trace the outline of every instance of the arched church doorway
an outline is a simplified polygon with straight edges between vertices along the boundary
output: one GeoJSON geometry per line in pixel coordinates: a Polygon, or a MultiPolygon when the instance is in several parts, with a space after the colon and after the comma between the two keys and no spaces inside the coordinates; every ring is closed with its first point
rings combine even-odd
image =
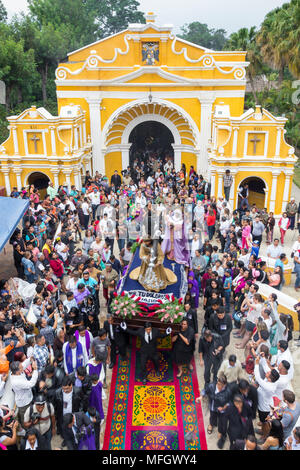
{"type": "Polygon", "coordinates": [[[137,125],[131,132],[129,138],[129,142],[131,145],[129,153],[129,163],[132,168],[135,164],[140,165],[143,160],[145,164],[150,158],[154,158],[164,164],[167,160],[171,160],[174,166],[174,153],[172,145],[174,142],[173,134],[167,126],[157,121],[146,121],[137,125]]]}
{"type": "Polygon", "coordinates": [[[35,188],[38,189],[41,198],[44,198],[46,194],[46,190],[47,190],[50,179],[49,178],[46,174],[39,172],[35,172],[28,176],[28,185],[34,185],[35,188]]]}
{"type": "MultiPolygon", "coordinates": [[[[243,180],[240,185],[241,186],[245,184],[249,185],[248,186],[249,194],[248,201],[250,206],[254,204],[255,204],[257,208],[262,209],[266,207],[265,197],[266,193],[266,185],[262,178],[256,177],[248,177],[243,180]]],[[[240,203],[240,197],[239,199],[239,205],[240,203]]]]}

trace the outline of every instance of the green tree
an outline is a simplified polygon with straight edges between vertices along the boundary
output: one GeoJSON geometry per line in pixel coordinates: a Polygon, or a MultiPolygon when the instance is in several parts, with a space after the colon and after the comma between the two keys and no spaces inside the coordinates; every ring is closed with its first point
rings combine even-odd
{"type": "Polygon", "coordinates": [[[7,18],[7,11],[2,1],[3,0],[0,0],[0,22],[6,22],[7,18]]]}
{"type": "Polygon", "coordinates": [[[256,90],[255,87],[255,77],[263,72],[263,63],[262,59],[256,40],[256,27],[252,26],[250,29],[246,28],[242,28],[236,32],[231,34],[227,43],[226,42],[225,50],[236,50],[247,51],[246,59],[250,62],[249,66],[247,68],[247,73],[250,83],[253,96],[256,104],[258,103],[256,90]]]}
{"type": "Polygon", "coordinates": [[[85,5],[87,13],[92,15],[95,19],[98,30],[97,31],[97,38],[100,39],[119,32],[127,28],[129,23],[145,23],[145,19],[144,14],[140,11],[138,9],[140,5],[137,0],[85,0],[85,5]]]}
{"type": "Polygon", "coordinates": [[[289,3],[283,4],[282,8],[276,8],[267,14],[262,24],[259,32],[257,36],[257,40],[258,44],[261,48],[261,53],[263,58],[266,63],[279,72],[278,80],[280,85],[284,79],[284,72],[287,67],[294,76],[300,77],[300,0],[293,0],[289,3]]]}
{"type": "Polygon", "coordinates": [[[217,29],[217,30],[209,28],[207,24],[201,23],[197,21],[187,24],[186,24],[181,27],[181,34],[178,36],[192,43],[197,44],[206,48],[217,50],[222,50],[227,40],[226,36],[227,32],[223,29],[217,29]]]}
{"type": "Polygon", "coordinates": [[[25,52],[23,41],[16,42],[12,36],[10,28],[6,25],[2,25],[0,28],[0,80],[4,80],[6,87],[6,109],[10,110],[14,104],[23,102],[23,94],[30,94],[32,89],[32,83],[36,74],[36,66],[34,56],[34,51],[31,49],[25,52]]]}

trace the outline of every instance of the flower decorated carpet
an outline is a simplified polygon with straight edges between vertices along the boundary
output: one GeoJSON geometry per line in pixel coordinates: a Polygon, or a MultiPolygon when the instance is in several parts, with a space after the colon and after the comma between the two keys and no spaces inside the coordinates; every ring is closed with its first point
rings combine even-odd
{"type": "Polygon", "coordinates": [[[194,365],[194,372],[192,373],[186,369],[181,378],[177,379],[178,368],[172,363],[171,344],[168,338],[158,342],[160,363],[158,373],[155,372],[151,361],[147,363],[148,376],[146,385],[142,384],[140,376],[140,367],[139,344],[134,341],[129,356],[128,361],[124,362],[119,358],[113,370],[105,432],[103,450],[207,450],[201,404],[196,404],[195,399],[199,394],[199,387],[194,365]]]}

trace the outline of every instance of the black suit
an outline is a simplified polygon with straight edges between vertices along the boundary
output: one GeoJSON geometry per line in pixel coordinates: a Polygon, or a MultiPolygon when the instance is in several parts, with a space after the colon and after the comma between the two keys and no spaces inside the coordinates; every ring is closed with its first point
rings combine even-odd
{"type": "Polygon", "coordinates": [[[113,332],[113,336],[112,338],[111,332],[110,323],[106,320],[104,323],[103,327],[106,331],[109,339],[111,343],[111,364],[115,364],[116,360],[117,350],[117,348],[122,358],[122,360],[126,360],[126,339],[125,335],[123,331],[120,327],[119,325],[112,325],[113,332]]]}
{"type": "Polygon", "coordinates": [[[119,174],[113,174],[111,178],[111,185],[113,185],[116,187],[114,188],[119,188],[121,185],[121,178],[119,174]]]}
{"type": "MultiPolygon", "coordinates": [[[[57,429],[58,433],[62,434],[63,414],[63,393],[62,388],[59,388],[56,392],[54,401],[55,413],[57,425],[57,429]]],[[[77,412],[81,410],[82,400],[81,390],[76,387],[73,386],[72,405],[72,413],[77,412]]]]}
{"type": "MultiPolygon", "coordinates": [[[[63,437],[65,441],[65,444],[68,450],[77,450],[78,448],[78,442],[76,442],[75,438],[74,429],[67,426],[64,426],[62,431],[63,437]]],[[[80,428],[84,425],[87,426],[91,425],[91,422],[87,415],[83,412],[77,412],[73,413],[75,416],[75,424],[79,432],[80,428]]]]}
{"type": "Polygon", "coordinates": [[[249,435],[254,435],[254,430],[252,420],[252,411],[249,405],[244,401],[241,413],[240,415],[237,408],[234,404],[231,404],[226,410],[224,414],[224,424],[228,434],[230,441],[231,447],[238,440],[244,439],[249,435]]]}
{"type": "Polygon", "coordinates": [[[141,374],[143,381],[147,376],[146,364],[148,359],[151,359],[153,362],[156,370],[158,370],[159,364],[157,349],[157,339],[162,338],[168,336],[168,335],[164,333],[160,333],[158,329],[152,327],[151,335],[151,339],[148,343],[145,338],[145,329],[141,328],[136,331],[127,328],[127,332],[135,336],[138,336],[141,340],[140,356],[141,360],[141,374]]]}

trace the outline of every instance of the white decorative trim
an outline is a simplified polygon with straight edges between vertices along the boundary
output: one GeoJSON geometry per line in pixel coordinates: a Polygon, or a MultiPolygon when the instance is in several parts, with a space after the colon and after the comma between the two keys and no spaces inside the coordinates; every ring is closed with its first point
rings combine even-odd
{"type": "MultiPolygon", "coordinates": [[[[175,45],[177,41],[177,37],[175,36],[169,38],[173,39],[171,48],[173,53],[177,55],[184,55],[185,60],[191,63],[195,63],[202,62],[204,67],[206,68],[210,67],[214,67],[218,69],[221,73],[226,74],[230,74],[234,73],[235,80],[243,80],[246,75],[245,67],[249,66],[249,62],[243,62],[243,66],[239,65],[234,65],[229,71],[222,68],[211,54],[204,54],[197,59],[191,59],[188,57],[187,48],[183,46],[180,51],[175,51],[175,45]]],[[[231,66],[226,64],[225,67],[231,66]]],[[[221,64],[225,64],[222,61],[221,64]]]]}
{"type": "MultiPolygon", "coordinates": [[[[207,96],[211,91],[191,91],[179,90],[177,91],[151,91],[153,98],[162,99],[178,99],[182,98],[191,99],[197,99],[202,96],[207,96]]],[[[135,91],[128,90],[124,91],[102,91],[101,95],[103,99],[139,99],[145,97],[145,91],[135,91]]],[[[57,90],[57,99],[76,99],[80,98],[85,99],[89,99],[100,94],[98,92],[85,90],[81,91],[77,90],[57,90]]],[[[215,97],[216,98],[243,98],[245,94],[245,90],[217,90],[213,92],[215,97]]]]}
{"type": "MultiPolygon", "coordinates": [[[[55,83],[57,87],[77,87],[75,88],[84,87],[102,87],[106,86],[111,87],[117,87],[121,86],[130,88],[131,87],[142,87],[147,88],[152,87],[165,88],[178,87],[178,83],[180,83],[182,87],[193,87],[197,86],[202,87],[237,87],[246,86],[246,80],[222,79],[188,79],[184,80],[178,80],[178,82],[174,81],[169,83],[157,82],[137,83],[139,82],[131,83],[127,83],[123,81],[103,80],[56,80],[55,83]]],[[[115,80],[123,77],[117,77],[115,80]]]]}
{"type": "MultiPolygon", "coordinates": [[[[166,100],[159,99],[155,99],[155,101],[151,104],[157,104],[161,106],[163,105],[168,107],[170,109],[174,109],[185,118],[189,125],[193,133],[195,140],[195,146],[198,147],[200,140],[200,135],[199,130],[193,120],[187,112],[182,108],[176,104],[166,100]]],[[[119,116],[129,110],[137,106],[141,106],[147,103],[149,99],[145,98],[141,100],[135,100],[125,104],[116,110],[109,118],[106,122],[102,130],[103,135],[106,136],[108,131],[119,116]]],[[[151,118],[155,115],[151,114],[151,118]]]]}
{"type": "Polygon", "coordinates": [[[67,72],[71,75],[77,75],[81,73],[84,69],[88,67],[88,68],[93,70],[98,68],[98,62],[107,63],[113,63],[119,55],[127,55],[130,49],[128,41],[132,38],[128,34],[124,36],[124,41],[126,45],[125,51],[123,51],[119,48],[114,48],[114,55],[112,59],[105,59],[91,52],[91,54],[86,60],[81,68],[76,70],[77,71],[72,71],[66,67],[60,65],[56,70],[55,74],[57,79],[65,80],[67,77],[67,72]]]}

